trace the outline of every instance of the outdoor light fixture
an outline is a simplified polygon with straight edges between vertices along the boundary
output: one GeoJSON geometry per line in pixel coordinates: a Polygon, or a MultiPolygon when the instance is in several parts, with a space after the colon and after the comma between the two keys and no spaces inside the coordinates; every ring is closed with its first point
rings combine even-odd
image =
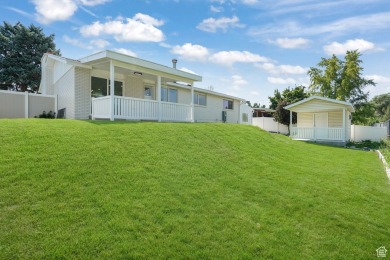
{"type": "Polygon", "coordinates": [[[135,71],[134,74],[135,75],[140,76],[144,75],[140,72],[135,71]]]}

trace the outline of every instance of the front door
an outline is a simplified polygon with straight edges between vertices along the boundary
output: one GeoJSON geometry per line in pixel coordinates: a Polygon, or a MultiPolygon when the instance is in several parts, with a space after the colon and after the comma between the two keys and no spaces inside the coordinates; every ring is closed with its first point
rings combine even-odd
{"type": "Polygon", "coordinates": [[[315,139],[328,139],[328,113],[315,113],[314,116],[314,121],[315,135],[315,139]]]}

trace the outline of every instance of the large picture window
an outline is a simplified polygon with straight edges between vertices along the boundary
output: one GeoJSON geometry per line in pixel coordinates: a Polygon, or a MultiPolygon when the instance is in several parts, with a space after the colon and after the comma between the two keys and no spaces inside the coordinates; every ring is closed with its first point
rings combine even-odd
{"type": "Polygon", "coordinates": [[[177,103],[177,99],[178,97],[177,93],[177,89],[161,87],[161,101],[176,103],[177,103]]]}
{"type": "Polygon", "coordinates": [[[194,94],[194,104],[199,105],[205,106],[207,105],[206,96],[205,94],[195,93],[194,94]]]}
{"type": "MultiPolygon", "coordinates": [[[[108,80],[104,78],[95,77],[91,77],[91,96],[96,98],[97,97],[105,96],[110,95],[110,91],[109,80],[108,80]]],[[[115,81],[114,86],[114,95],[119,96],[123,96],[123,83],[120,81],[115,81]]]]}
{"type": "Polygon", "coordinates": [[[233,102],[232,100],[228,100],[224,99],[223,102],[223,109],[233,109],[233,102]]]}

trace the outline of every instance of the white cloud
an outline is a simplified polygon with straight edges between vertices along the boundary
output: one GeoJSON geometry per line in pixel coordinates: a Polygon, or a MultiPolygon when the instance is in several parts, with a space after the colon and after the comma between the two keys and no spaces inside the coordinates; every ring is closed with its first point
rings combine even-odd
{"type": "Polygon", "coordinates": [[[326,54],[330,55],[334,54],[336,55],[341,54],[345,54],[347,51],[352,50],[359,50],[359,52],[364,52],[370,50],[380,50],[380,49],[376,47],[374,43],[361,39],[356,39],[354,40],[349,40],[343,43],[336,42],[332,42],[331,44],[324,46],[324,50],[326,54]]]}
{"type": "Polygon", "coordinates": [[[93,6],[103,4],[110,1],[111,0],[79,0],[83,5],[88,6],[93,6]]]}
{"type": "Polygon", "coordinates": [[[207,48],[200,45],[194,45],[190,43],[187,43],[181,46],[179,45],[174,46],[171,51],[174,54],[180,55],[181,58],[194,61],[202,61],[206,60],[209,54],[209,50],[207,48]]]}
{"type": "Polygon", "coordinates": [[[290,84],[294,84],[297,82],[292,78],[286,78],[272,77],[268,77],[267,79],[270,83],[275,84],[286,85],[290,84]]]}
{"type": "Polygon", "coordinates": [[[180,68],[179,70],[189,73],[193,74],[198,75],[198,74],[191,70],[184,67],[180,68]]]}
{"type": "Polygon", "coordinates": [[[76,11],[78,7],[74,1],[70,0],[32,0],[35,5],[36,15],[37,20],[41,23],[46,24],[56,21],[63,21],[69,19],[76,11]]]}
{"type": "Polygon", "coordinates": [[[374,75],[367,75],[363,77],[367,79],[372,79],[375,83],[380,84],[389,84],[390,82],[390,77],[388,77],[380,75],[372,74],[374,75]]]}
{"type": "Polygon", "coordinates": [[[233,75],[232,78],[233,88],[236,90],[241,90],[242,86],[248,84],[248,83],[245,79],[244,80],[242,76],[238,75],[233,75]]]}
{"type": "Polygon", "coordinates": [[[224,8],[221,6],[218,7],[216,6],[211,5],[210,7],[210,11],[215,13],[219,13],[224,11],[224,8]]]}
{"type": "Polygon", "coordinates": [[[221,51],[214,54],[210,57],[210,61],[214,62],[215,63],[228,66],[232,66],[233,64],[237,62],[244,63],[267,62],[268,58],[246,51],[221,51]]]}
{"type": "Polygon", "coordinates": [[[137,20],[143,22],[145,24],[147,24],[155,26],[161,26],[165,23],[164,22],[163,20],[158,20],[148,15],[140,13],[138,13],[132,18],[135,20],[137,20]]]}
{"type": "Polygon", "coordinates": [[[111,44],[107,41],[102,39],[94,39],[96,40],[92,40],[91,39],[90,44],[95,46],[100,49],[103,49],[109,45],[111,44]]]}
{"type": "Polygon", "coordinates": [[[80,29],[80,33],[84,36],[99,36],[105,34],[109,35],[113,35],[116,40],[122,42],[122,41],[131,42],[159,42],[163,41],[165,37],[163,33],[160,29],[156,28],[156,26],[160,26],[163,24],[163,20],[158,20],[150,16],[143,14],[137,13],[133,18],[129,18],[125,19],[119,16],[117,19],[103,23],[97,21],[89,25],[82,26],[80,29]]]}
{"type": "Polygon", "coordinates": [[[288,65],[276,65],[272,63],[264,63],[260,64],[255,64],[255,66],[260,68],[272,74],[305,74],[308,72],[309,68],[305,68],[297,65],[298,66],[288,65]]]}
{"type": "Polygon", "coordinates": [[[136,57],[137,57],[137,54],[132,51],[128,49],[122,48],[115,48],[112,50],[129,56],[136,57]]]}
{"type": "Polygon", "coordinates": [[[259,0],[241,0],[242,3],[248,5],[253,5],[259,3],[259,0]]]}
{"type": "Polygon", "coordinates": [[[85,6],[93,6],[103,4],[111,0],[32,0],[33,4],[35,5],[35,9],[36,13],[35,14],[37,21],[43,24],[48,24],[57,21],[63,21],[67,20],[72,17],[79,7],[91,15],[95,16],[93,13],[82,7],[85,6]]]}
{"type": "Polygon", "coordinates": [[[279,38],[275,40],[277,41],[271,41],[271,43],[273,43],[282,48],[291,49],[305,48],[308,47],[310,41],[307,39],[299,37],[300,38],[279,38]]]}
{"type": "Polygon", "coordinates": [[[375,13],[367,15],[355,16],[334,21],[329,23],[304,25],[294,21],[288,20],[290,21],[271,24],[266,24],[260,27],[254,27],[249,30],[249,34],[253,36],[273,34],[289,36],[315,35],[326,34],[337,35],[356,32],[362,33],[376,30],[387,29],[390,22],[390,12],[385,12],[381,13],[375,13]]]}
{"type": "Polygon", "coordinates": [[[90,42],[81,41],[78,39],[68,37],[70,36],[65,35],[64,34],[63,39],[65,42],[77,47],[84,49],[92,50],[97,49],[103,49],[109,45],[111,44],[107,41],[102,39],[97,39],[89,41],[90,42]]]}
{"type": "Polygon", "coordinates": [[[254,96],[258,96],[260,93],[257,91],[251,91],[250,94],[254,96]]]}
{"type": "Polygon", "coordinates": [[[244,27],[245,26],[239,23],[239,18],[236,16],[231,17],[233,18],[223,17],[218,19],[212,18],[205,19],[196,27],[200,30],[213,33],[220,29],[226,32],[228,28],[244,27]]]}

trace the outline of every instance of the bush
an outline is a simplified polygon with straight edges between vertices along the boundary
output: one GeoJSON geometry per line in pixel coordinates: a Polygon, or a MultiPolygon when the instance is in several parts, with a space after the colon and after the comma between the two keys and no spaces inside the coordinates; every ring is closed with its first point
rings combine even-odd
{"type": "Polygon", "coordinates": [[[56,113],[52,111],[49,111],[47,114],[44,110],[43,113],[38,116],[33,117],[36,118],[42,118],[51,119],[55,119],[55,117],[56,113]]]}
{"type": "Polygon", "coordinates": [[[388,142],[383,140],[382,140],[379,142],[368,140],[362,140],[364,141],[357,142],[353,142],[349,141],[346,146],[349,147],[362,148],[379,149],[385,148],[388,147],[388,142]]]}

